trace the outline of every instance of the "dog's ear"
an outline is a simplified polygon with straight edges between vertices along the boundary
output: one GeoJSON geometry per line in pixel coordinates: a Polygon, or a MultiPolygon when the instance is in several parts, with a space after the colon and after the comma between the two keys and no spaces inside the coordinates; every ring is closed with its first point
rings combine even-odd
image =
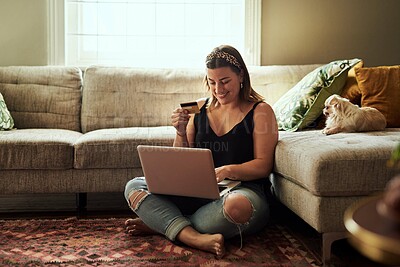
{"type": "Polygon", "coordinates": [[[336,101],[333,106],[335,110],[336,109],[338,111],[342,111],[343,110],[343,106],[341,102],[340,101],[336,101]]]}
{"type": "Polygon", "coordinates": [[[324,104],[325,106],[329,106],[331,99],[331,97],[329,97],[325,100],[324,104]]]}
{"type": "Polygon", "coordinates": [[[326,99],[325,104],[327,106],[334,105],[337,101],[336,95],[335,94],[330,96],[326,99]]]}
{"type": "Polygon", "coordinates": [[[342,102],[342,99],[339,95],[335,94],[333,96],[334,103],[338,103],[342,102]]]}
{"type": "Polygon", "coordinates": [[[339,96],[334,94],[334,95],[331,96],[331,103],[332,105],[342,102],[339,100],[341,100],[339,96]]]}

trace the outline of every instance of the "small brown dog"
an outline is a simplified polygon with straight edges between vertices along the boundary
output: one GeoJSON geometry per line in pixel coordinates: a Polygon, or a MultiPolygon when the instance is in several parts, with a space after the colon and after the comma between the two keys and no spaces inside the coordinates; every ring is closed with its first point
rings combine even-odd
{"type": "Polygon", "coordinates": [[[334,134],[341,132],[353,132],[376,131],[385,129],[386,125],[386,120],[383,114],[374,108],[368,107],[360,107],[351,103],[348,99],[340,97],[339,95],[331,95],[325,102],[325,108],[323,109],[323,113],[326,117],[326,126],[321,132],[327,135],[334,134]]]}

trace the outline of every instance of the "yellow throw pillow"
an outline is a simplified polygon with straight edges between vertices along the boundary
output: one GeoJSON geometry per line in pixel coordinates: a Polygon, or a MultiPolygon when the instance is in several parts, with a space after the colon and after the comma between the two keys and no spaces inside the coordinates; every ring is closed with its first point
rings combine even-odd
{"type": "Polygon", "coordinates": [[[361,104],[361,92],[356,79],[355,69],[364,67],[363,66],[363,61],[358,62],[353,68],[349,70],[347,80],[346,78],[346,83],[344,86],[342,90],[341,96],[348,99],[352,103],[360,106],[361,104]]]}
{"type": "Polygon", "coordinates": [[[373,107],[379,110],[385,117],[387,121],[387,127],[391,128],[400,127],[400,65],[394,66],[385,66],[355,69],[356,77],[362,96],[361,99],[361,106],[373,107]]]}

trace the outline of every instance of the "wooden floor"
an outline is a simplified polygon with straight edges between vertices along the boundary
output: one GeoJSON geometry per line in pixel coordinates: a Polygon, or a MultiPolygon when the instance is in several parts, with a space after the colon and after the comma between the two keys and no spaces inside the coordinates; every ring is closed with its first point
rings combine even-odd
{"type": "MultiPolygon", "coordinates": [[[[87,198],[87,209],[79,212],[76,207],[76,194],[45,194],[23,195],[0,195],[0,219],[47,218],[64,218],[77,216],[83,218],[126,217],[134,215],[128,206],[122,192],[120,193],[88,193],[87,198]]],[[[287,225],[296,234],[301,237],[305,245],[320,254],[322,241],[319,233],[318,233],[296,215],[285,207],[279,204],[272,205],[271,219],[287,225]]],[[[385,266],[370,261],[361,255],[348,244],[347,240],[343,239],[333,243],[332,250],[332,260],[326,266],[370,267],[385,266]]]]}

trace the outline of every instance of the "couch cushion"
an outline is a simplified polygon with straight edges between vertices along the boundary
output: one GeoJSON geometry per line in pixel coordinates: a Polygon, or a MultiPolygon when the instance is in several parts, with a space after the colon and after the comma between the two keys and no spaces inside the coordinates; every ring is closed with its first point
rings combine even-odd
{"type": "Polygon", "coordinates": [[[113,67],[89,67],[85,72],[83,91],[82,108],[82,129],[84,133],[98,129],[109,128],[161,126],[167,126],[171,125],[171,121],[170,117],[174,109],[178,107],[180,103],[191,101],[209,95],[203,85],[203,79],[205,74],[205,70],[161,69],[144,69],[113,67]]]}
{"type": "Polygon", "coordinates": [[[389,179],[393,177],[395,173],[394,169],[388,168],[387,163],[395,146],[400,140],[400,128],[393,128],[385,131],[358,133],[341,133],[327,136],[316,130],[297,132],[281,132],[278,144],[276,148],[274,172],[320,196],[346,196],[365,195],[382,190],[389,179]]]}
{"type": "Polygon", "coordinates": [[[163,126],[159,127],[133,127],[95,130],[85,134],[75,143],[75,161],[74,165],[76,169],[129,168],[140,168],[141,166],[136,147],[140,144],[164,146],[171,146],[175,137],[175,129],[171,126],[163,126]]]}
{"type": "Polygon", "coordinates": [[[74,131],[59,129],[18,129],[20,130],[0,131],[0,169],[7,170],[32,169],[69,169],[73,168],[73,158],[74,154],[73,149],[73,144],[82,134],[74,131]]]}
{"type": "Polygon", "coordinates": [[[44,66],[37,67],[19,66],[17,67],[0,67],[0,90],[7,102],[7,106],[10,111],[15,123],[15,128],[54,128],[80,131],[81,86],[82,84],[82,74],[80,69],[75,67],[44,66]]]}
{"type": "Polygon", "coordinates": [[[362,68],[356,69],[356,76],[362,96],[361,101],[361,106],[373,107],[379,110],[385,117],[387,121],[387,127],[400,127],[400,65],[395,66],[384,66],[368,68],[362,68]]]}

